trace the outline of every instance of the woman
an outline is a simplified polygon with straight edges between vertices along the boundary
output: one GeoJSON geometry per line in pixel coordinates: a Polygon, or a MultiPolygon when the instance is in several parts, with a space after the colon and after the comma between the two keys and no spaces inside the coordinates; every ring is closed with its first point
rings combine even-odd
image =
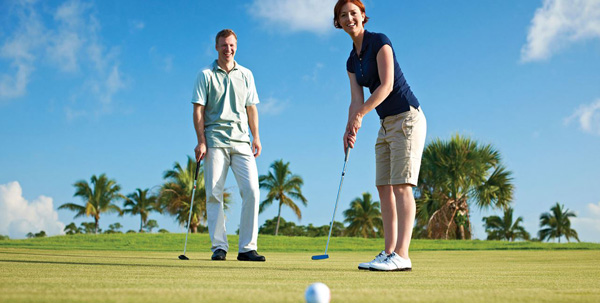
{"type": "Polygon", "coordinates": [[[380,199],[385,241],[385,249],[370,262],[359,264],[358,268],[382,271],[408,271],[413,268],[409,256],[409,249],[416,209],[412,188],[417,185],[422,154],[425,142],[426,126],[425,117],[416,98],[409,87],[398,64],[390,40],[383,34],[366,31],[363,26],[370,20],[366,15],[364,6],[360,0],[338,0],[334,10],[334,27],[343,29],[353,40],[353,48],[347,62],[347,68],[351,89],[351,101],[347,126],[343,138],[345,151],[348,147],[353,148],[356,141],[357,132],[360,128],[363,116],[375,108],[381,120],[381,124],[375,148],[376,154],[376,184],[380,199]],[[369,87],[371,95],[365,102],[362,87],[369,87]]]}

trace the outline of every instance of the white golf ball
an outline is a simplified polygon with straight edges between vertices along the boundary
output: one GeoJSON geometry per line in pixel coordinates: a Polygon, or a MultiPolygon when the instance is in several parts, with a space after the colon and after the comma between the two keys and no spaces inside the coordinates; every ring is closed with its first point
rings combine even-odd
{"type": "Polygon", "coordinates": [[[305,298],[307,303],[329,303],[331,298],[330,290],[327,285],[322,283],[318,282],[312,284],[308,286],[305,292],[305,298]]]}

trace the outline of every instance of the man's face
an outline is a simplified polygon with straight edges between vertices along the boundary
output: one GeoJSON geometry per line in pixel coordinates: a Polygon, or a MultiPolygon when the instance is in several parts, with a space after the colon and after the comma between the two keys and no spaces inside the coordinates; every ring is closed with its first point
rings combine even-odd
{"type": "Polygon", "coordinates": [[[224,61],[229,62],[233,61],[237,47],[237,39],[232,35],[226,37],[220,37],[216,46],[216,51],[217,49],[219,59],[224,61]]]}

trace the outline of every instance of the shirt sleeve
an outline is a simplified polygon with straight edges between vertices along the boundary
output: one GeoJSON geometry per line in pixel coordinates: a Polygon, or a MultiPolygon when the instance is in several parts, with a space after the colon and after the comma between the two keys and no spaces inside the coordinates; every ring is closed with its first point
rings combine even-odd
{"type": "Polygon", "coordinates": [[[354,67],[352,63],[352,53],[348,58],[346,63],[347,71],[351,73],[355,73],[354,67]]]}
{"type": "Polygon", "coordinates": [[[246,100],[246,105],[244,106],[251,106],[259,103],[259,100],[257,92],[253,75],[251,71],[248,71],[248,76],[247,74],[248,82],[248,92],[246,100]]]}
{"type": "Polygon", "coordinates": [[[380,33],[375,35],[374,35],[372,39],[373,46],[376,51],[375,54],[377,54],[382,47],[387,44],[388,45],[392,48],[392,44],[390,40],[385,34],[380,33]]]}
{"type": "Polygon", "coordinates": [[[205,106],[207,102],[207,81],[206,76],[204,72],[200,72],[197,77],[194,88],[192,98],[192,103],[201,105],[205,106]]]}

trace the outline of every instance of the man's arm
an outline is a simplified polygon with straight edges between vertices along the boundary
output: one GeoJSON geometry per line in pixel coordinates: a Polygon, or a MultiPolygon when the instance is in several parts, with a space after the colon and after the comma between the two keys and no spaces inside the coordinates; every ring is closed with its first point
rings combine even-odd
{"type": "Polygon", "coordinates": [[[259,123],[258,112],[255,104],[250,106],[246,106],[249,124],[250,129],[253,137],[252,146],[252,151],[256,159],[261,153],[262,148],[261,146],[259,132],[259,123]]]}
{"type": "Polygon", "coordinates": [[[194,128],[196,132],[197,138],[198,143],[195,149],[196,162],[202,160],[206,154],[207,149],[205,136],[204,129],[204,106],[199,104],[194,103],[193,114],[193,120],[194,128]]]}

